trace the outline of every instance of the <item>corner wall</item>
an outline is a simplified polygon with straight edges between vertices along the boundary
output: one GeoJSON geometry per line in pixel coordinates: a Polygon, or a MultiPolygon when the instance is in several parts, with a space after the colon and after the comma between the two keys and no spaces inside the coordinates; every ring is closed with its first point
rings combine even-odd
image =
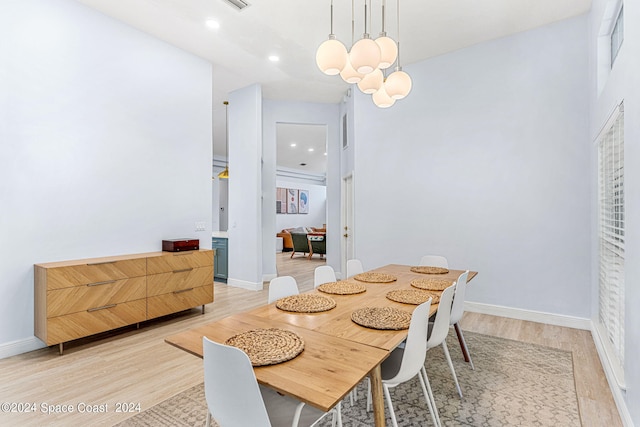
{"type": "Polygon", "coordinates": [[[33,263],[161,250],[161,239],[184,237],[198,237],[202,248],[211,248],[211,64],[73,1],[65,0],[4,0],[0,5],[0,63],[0,242],[0,358],[42,346],[41,342],[33,337],[33,263]],[[205,222],[206,230],[195,232],[195,222],[205,222]]]}

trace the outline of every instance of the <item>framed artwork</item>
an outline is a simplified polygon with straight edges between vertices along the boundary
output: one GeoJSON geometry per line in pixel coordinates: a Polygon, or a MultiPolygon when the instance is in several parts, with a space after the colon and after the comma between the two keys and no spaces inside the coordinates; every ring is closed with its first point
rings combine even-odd
{"type": "Polygon", "coordinates": [[[278,187],[276,191],[276,213],[279,214],[286,214],[287,212],[287,189],[285,188],[278,187]]]}
{"type": "Polygon", "coordinates": [[[290,214],[297,214],[298,212],[298,190],[296,189],[288,189],[287,192],[287,213],[290,214]]]}
{"type": "Polygon", "coordinates": [[[308,214],[309,210],[309,191],[307,190],[299,190],[299,194],[298,213],[301,214],[308,214]]]}

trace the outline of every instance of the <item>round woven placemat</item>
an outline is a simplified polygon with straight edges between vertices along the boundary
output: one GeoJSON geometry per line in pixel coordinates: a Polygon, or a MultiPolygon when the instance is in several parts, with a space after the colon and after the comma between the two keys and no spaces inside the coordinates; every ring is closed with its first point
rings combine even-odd
{"type": "Polygon", "coordinates": [[[322,292],[330,294],[344,295],[348,295],[361,293],[366,291],[365,285],[357,282],[351,281],[338,281],[336,282],[330,282],[320,285],[317,289],[322,292]]]}
{"type": "Polygon", "coordinates": [[[305,313],[310,313],[327,311],[333,309],[336,305],[335,300],[321,295],[311,294],[303,294],[299,295],[293,295],[276,300],[276,307],[285,311],[305,313]]]}
{"type": "Polygon", "coordinates": [[[351,317],[352,321],[360,325],[368,328],[384,330],[397,330],[408,329],[411,319],[411,314],[405,311],[392,307],[364,307],[353,312],[351,317]]]}
{"type": "Polygon", "coordinates": [[[375,283],[388,283],[398,280],[395,276],[389,274],[383,273],[379,273],[370,272],[358,274],[353,277],[356,280],[364,282],[375,283]]]}
{"type": "Polygon", "coordinates": [[[415,266],[410,268],[410,271],[423,274],[445,274],[449,272],[450,271],[446,268],[441,267],[425,266],[415,266]]]}
{"type": "Polygon", "coordinates": [[[425,278],[423,279],[415,279],[410,282],[410,285],[416,288],[425,290],[436,291],[441,291],[445,289],[450,286],[453,282],[452,280],[433,278],[425,278]]]}
{"type": "Polygon", "coordinates": [[[253,366],[261,366],[277,364],[293,359],[304,350],[304,342],[298,335],[293,332],[286,330],[273,328],[269,329],[258,329],[252,330],[235,335],[225,341],[226,345],[234,346],[240,348],[248,355],[253,366]]]}
{"type": "Polygon", "coordinates": [[[417,305],[421,304],[425,302],[430,298],[432,299],[431,303],[436,305],[439,301],[440,297],[439,293],[431,291],[416,289],[404,289],[402,290],[394,290],[387,293],[386,297],[391,300],[397,302],[409,304],[417,305]]]}

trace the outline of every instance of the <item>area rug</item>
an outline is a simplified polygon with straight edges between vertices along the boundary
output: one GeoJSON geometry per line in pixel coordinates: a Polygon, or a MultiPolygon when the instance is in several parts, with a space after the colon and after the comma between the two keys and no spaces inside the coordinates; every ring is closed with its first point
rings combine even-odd
{"type": "MultiPolygon", "coordinates": [[[[441,346],[428,350],[426,366],[442,423],[446,426],[485,426],[489,427],[512,426],[581,426],[575,388],[571,353],[546,347],[479,334],[464,332],[475,366],[475,371],[463,360],[455,334],[450,332],[447,341],[464,398],[459,397],[446,362],[441,346]]],[[[177,395],[117,425],[119,426],[205,426],[207,409],[202,384],[177,395]]],[[[433,425],[417,378],[391,390],[392,397],[399,426],[412,426],[433,425]]],[[[352,407],[348,397],[342,402],[343,426],[368,427],[373,425],[373,413],[366,410],[366,381],[358,385],[358,398],[352,407]]],[[[330,426],[331,422],[328,418],[320,427],[330,426]]],[[[387,417],[387,425],[391,425],[391,420],[387,417]]]]}

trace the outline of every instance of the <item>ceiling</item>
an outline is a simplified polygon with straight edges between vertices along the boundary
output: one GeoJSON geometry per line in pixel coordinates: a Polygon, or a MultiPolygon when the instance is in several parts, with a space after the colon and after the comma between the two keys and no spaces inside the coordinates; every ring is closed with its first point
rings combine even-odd
{"type": "MultiPolygon", "coordinates": [[[[329,0],[245,0],[251,5],[239,11],[224,0],[75,0],[213,63],[214,154],[225,155],[225,114],[223,102],[231,91],[259,82],[265,98],[327,103],[339,103],[348,86],[337,76],[326,76],[319,71],[315,63],[315,50],[327,38],[330,28],[329,0]],[[221,26],[212,30],[204,22],[213,17],[221,26]],[[279,62],[268,61],[270,54],[279,56],[279,62]]],[[[590,9],[591,0],[403,0],[400,5],[401,65],[406,65],[482,42],[512,34],[585,13],[590,9]]],[[[351,1],[336,0],[334,6],[334,33],[348,48],[351,44],[351,1]]],[[[386,30],[393,39],[397,38],[396,1],[388,0],[386,30]]],[[[376,37],[380,30],[382,0],[372,0],[372,37],[376,37]]],[[[355,39],[359,39],[363,31],[364,0],[355,0],[355,39]]]]}

